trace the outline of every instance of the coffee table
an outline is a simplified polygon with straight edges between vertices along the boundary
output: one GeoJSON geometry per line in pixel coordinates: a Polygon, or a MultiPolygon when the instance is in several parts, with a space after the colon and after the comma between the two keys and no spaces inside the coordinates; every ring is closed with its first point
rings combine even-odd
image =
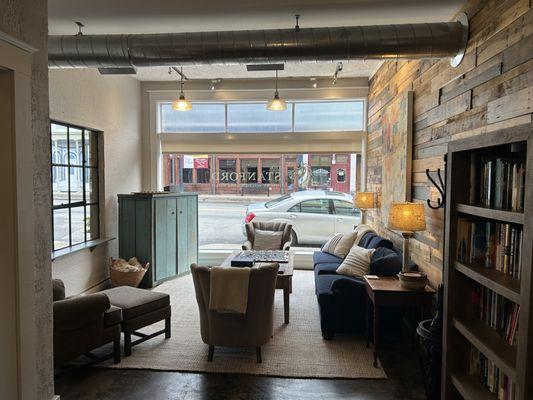
{"type": "MultiPolygon", "coordinates": [[[[292,280],[294,261],[294,252],[289,250],[289,257],[287,263],[280,263],[280,269],[284,268],[283,269],[283,273],[278,273],[277,278],[276,285],[276,289],[283,289],[284,305],[284,320],[285,324],[289,323],[290,310],[289,312],[290,295],[292,292],[292,280]]],[[[238,250],[232,252],[223,262],[220,266],[231,267],[231,260],[242,251],[238,250]]],[[[254,267],[263,265],[271,263],[255,263],[254,267]]]]}

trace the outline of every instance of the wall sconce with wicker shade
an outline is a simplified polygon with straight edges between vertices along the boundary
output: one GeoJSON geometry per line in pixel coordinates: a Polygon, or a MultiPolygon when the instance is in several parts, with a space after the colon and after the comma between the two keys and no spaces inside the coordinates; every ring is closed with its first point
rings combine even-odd
{"type": "Polygon", "coordinates": [[[420,203],[398,202],[393,202],[389,210],[388,223],[388,228],[392,230],[401,231],[403,238],[403,270],[404,272],[408,270],[409,250],[409,240],[413,235],[413,231],[424,231],[426,228],[424,204],[420,203]]]}
{"type": "Polygon", "coordinates": [[[369,209],[375,208],[375,192],[356,192],[354,196],[354,207],[360,209],[362,214],[362,223],[364,223],[365,218],[365,211],[369,209]]]}

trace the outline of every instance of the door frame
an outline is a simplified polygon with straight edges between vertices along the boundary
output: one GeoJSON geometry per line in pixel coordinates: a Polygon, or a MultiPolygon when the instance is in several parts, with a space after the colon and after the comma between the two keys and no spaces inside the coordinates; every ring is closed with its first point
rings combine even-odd
{"type": "MultiPolygon", "coordinates": [[[[4,136],[4,144],[8,143],[0,151],[0,176],[4,184],[4,196],[0,197],[0,217],[4,222],[0,227],[0,237],[9,239],[0,241],[0,249],[4,256],[5,269],[0,284],[0,298],[4,306],[0,312],[3,322],[4,312],[10,313],[14,321],[13,325],[7,324],[1,338],[10,337],[10,343],[6,353],[0,359],[0,398],[19,399],[34,398],[46,387],[53,387],[52,338],[52,300],[45,289],[50,285],[35,282],[34,272],[36,265],[34,260],[36,244],[35,237],[34,177],[32,107],[32,56],[36,49],[0,31],[0,68],[4,70],[2,80],[5,87],[11,89],[0,91],[0,105],[3,109],[3,114],[0,120],[0,131],[4,136]],[[37,326],[37,303],[40,311],[50,316],[44,324],[37,326]],[[42,351],[36,350],[44,345],[50,355],[43,360],[42,351]],[[48,361],[50,365],[43,365],[44,361],[48,361]]],[[[51,259],[48,271],[51,272],[51,259]]]]}

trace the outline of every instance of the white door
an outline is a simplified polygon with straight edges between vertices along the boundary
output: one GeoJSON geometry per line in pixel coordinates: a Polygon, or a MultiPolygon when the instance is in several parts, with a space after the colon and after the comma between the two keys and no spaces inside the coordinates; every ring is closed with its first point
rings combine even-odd
{"type": "Polygon", "coordinates": [[[298,235],[298,242],[306,244],[320,244],[324,243],[333,235],[334,229],[334,219],[331,210],[329,199],[314,199],[303,201],[290,208],[288,211],[289,216],[298,235]]]}
{"type": "Polygon", "coordinates": [[[333,212],[335,224],[334,231],[336,233],[347,233],[352,231],[356,225],[360,224],[360,210],[354,208],[352,203],[347,201],[339,200],[333,200],[333,212]]]}

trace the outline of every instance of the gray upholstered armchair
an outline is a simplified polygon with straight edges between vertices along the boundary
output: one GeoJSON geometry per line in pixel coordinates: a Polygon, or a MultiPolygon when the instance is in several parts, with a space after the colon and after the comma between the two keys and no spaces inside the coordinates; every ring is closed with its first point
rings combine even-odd
{"type": "Polygon", "coordinates": [[[113,357],[115,363],[120,363],[120,345],[122,313],[120,308],[111,305],[107,296],[102,293],[97,293],[80,296],[65,298],[65,288],[62,280],[54,279],[53,283],[54,355],[54,366],[60,366],[81,355],[87,354],[92,350],[110,342],[114,342],[113,357]]]}
{"type": "Polygon", "coordinates": [[[209,267],[192,264],[191,269],[200,316],[201,335],[203,342],[209,345],[208,361],[213,360],[215,346],[232,347],[256,347],[257,362],[262,363],[261,346],[265,344],[270,340],[273,330],[273,316],[274,294],[279,264],[272,264],[250,269],[247,310],[245,314],[222,313],[209,309],[210,299],[210,275],[211,271],[209,267]]]}
{"type": "Polygon", "coordinates": [[[292,234],[292,225],[287,223],[279,222],[253,222],[245,223],[245,227],[247,239],[242,246],[242,250],[289,250],[292,243],[291,232],[292,234]],[[279,233],[281,237],[279,239],[280,246],[276,248],[264,244],[266,240],[256,240],[256,232],[262,236],[266,235],[279,233]]]}

